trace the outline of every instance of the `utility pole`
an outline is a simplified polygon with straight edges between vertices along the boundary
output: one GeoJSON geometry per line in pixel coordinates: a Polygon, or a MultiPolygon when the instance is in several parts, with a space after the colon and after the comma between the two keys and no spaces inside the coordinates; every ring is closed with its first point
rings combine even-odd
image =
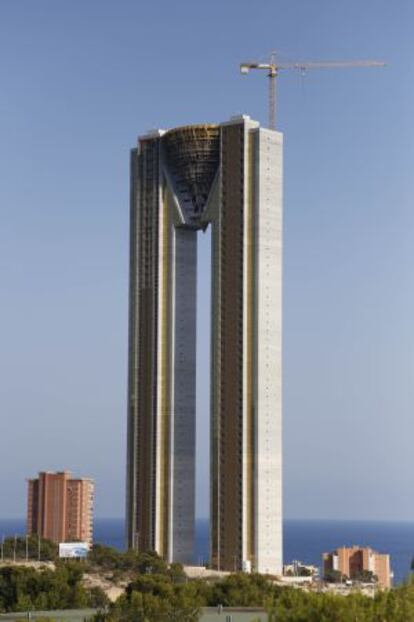
{"type": "Polygon", "coordinates": [[[280,71],[287,70],[299,71],[304,76],[309,69],[333,69],[344,68],[367,67],[384,67],[385,63],[381,61],[373,60],[337,61],[323,61],[319,62],[313,61],[304,61],[281,63],[277,61],[276,53],[272,52],[268,62],[263,63],[254,61],[252,62],[245,62],[240,64],[240,70],[242,74],[247,74],[250,70],[255,69],[266,70],[269,81],[268,110],[269,117],[268,124],[269,129],[276,130],[276,82],[280,71]]]}
{"type": "Polygon", "coordinates": [[[26,534],[25,539],[26,556],[26,562],[28,562],[29,555],[28,550],[28,534],[26,534]]]}

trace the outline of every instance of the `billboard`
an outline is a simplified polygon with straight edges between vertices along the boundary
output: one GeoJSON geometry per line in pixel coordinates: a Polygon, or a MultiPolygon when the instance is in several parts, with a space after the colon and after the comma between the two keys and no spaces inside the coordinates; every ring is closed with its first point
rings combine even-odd
{"type": "Polygon", "coordinates": [[[74,542],[70,543],[66,542],[64,543],[59,543],[59,558],[86,558],[88,554],[89,550],[89,543],[85,542],[74,542]]]}

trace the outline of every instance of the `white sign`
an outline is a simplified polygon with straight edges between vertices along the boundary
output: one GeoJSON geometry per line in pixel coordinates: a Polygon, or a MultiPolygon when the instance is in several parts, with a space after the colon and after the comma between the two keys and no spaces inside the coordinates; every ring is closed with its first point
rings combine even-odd
{"type": "Polygon", "coordinates": [[[86,558],[88,554],[90,548],[88,542],[75,542],[71,543],[59,543],[59,558],[86,558]]]}

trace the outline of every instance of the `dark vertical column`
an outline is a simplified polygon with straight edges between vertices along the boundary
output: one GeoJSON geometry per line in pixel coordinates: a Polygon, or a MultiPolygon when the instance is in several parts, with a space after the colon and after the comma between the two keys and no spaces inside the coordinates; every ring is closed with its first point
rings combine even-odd
{"type": "Polygon", "coordinates": [[[39,496],[39,479],[33,479],[28,481],[28,496],[27,519],[27,534],[38,534],[38,518],[39,496]]]}
{"type": "Polygon", "coordinates": [[[155,451],[157,431],[156,414],[157,382],[157,345],[158,255],[159,153],[159,139],[141,140],[140,153],[133,152],[131,159],[131,223],[130,276],[129,339],[128,423],[127,495],[128,545],[142,550],[154,549],[154,526],[155,518],[154,495],[156,459],[155,451]]]}
{"type": "Polygon", "coordinates": [[[220,307],[220,262],[219,213],[211,224],[212,229],[211,238],[212,247],[211,254],[211,350],[210,377],[210,557],[213,568],[220,568],[220,544],[219,521],[219,496],[220,488],[219,484],[220,470],[220,436],[219,432],[220,420],[220,374],[219,357],[221,336],[219,311],[220,307]]]}
{"type": "Polygon", "coordinates": [[[39,495],[38,498],[38,522],[39,532],[40,536],[44,538],[47,525],[46,509],[47,507],[47,478],[46,474],[42,472],[43,473],[39,473],[38,484],[39,495]]]}
{"type": "Polygon", "coordinates": [[[138,149],[132,149],[130,155],[130,224],[129,287],[129,325],[128,332],[129,336],[128,349],[128,379],[127,456],[127,468],[126,479],[127,483],[126,498],[126,533],[128,546],[133,547],[137,544],[134,540],[136,525],[136,500],[135,496],[136,480],[136,454],[135,449],[136,445],[137,393],[137,371],[138,367],[137,360],[138,334],[137,326],[138,268],[138,239],[139,235],[138,226],[138,149]]]}
{"type": "Polygon", "coordinates": [[[212,498],[213,512],[217,508],[212,520],[213,547],[218,549],[212,551],[215,565],[223,569],[232,570],[241,566],[242,556],[242,504],[243,482],[243,300],[244,164],[244,124],[236,124],[221,127],[221,204],[220,225],[213,244],[219,244],[218,261],[213,273],[214,289],[219,289],[212,295],[219,296],[218,320],[220,327],[218,336],[212,336],[215,343],[213,352],[215,359],[214,365],[220,369],[213,377],[213,382],[220,384],[213,389],[218,410],[212,432],[216,446],[213,455],[213,488],[212,498]]]}

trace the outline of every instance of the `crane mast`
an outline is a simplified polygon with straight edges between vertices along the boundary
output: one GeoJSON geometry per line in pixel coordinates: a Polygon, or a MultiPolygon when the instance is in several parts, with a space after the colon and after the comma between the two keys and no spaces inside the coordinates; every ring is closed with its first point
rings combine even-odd
{"type": "Polygon", "coordinates": [[[376,60],[335,61],[301,61],[295,62],[279,63],[276,58],[276,55],[273,51],[270,56],[269,62],[264,63],[256,62],[245,62],[240,64],[240,70],[242,74],[247,74],[251,70],[267,70],[269,94],[268,92],[268,110],[269,118],[268,123],[269,129],[276,130],[276,85],[279,72],[283,70],[293,70],[299,71],[303,76],[308,70],[315,69],[330,69],[364,67],[384,67],[386,63],[376,60]]]}

